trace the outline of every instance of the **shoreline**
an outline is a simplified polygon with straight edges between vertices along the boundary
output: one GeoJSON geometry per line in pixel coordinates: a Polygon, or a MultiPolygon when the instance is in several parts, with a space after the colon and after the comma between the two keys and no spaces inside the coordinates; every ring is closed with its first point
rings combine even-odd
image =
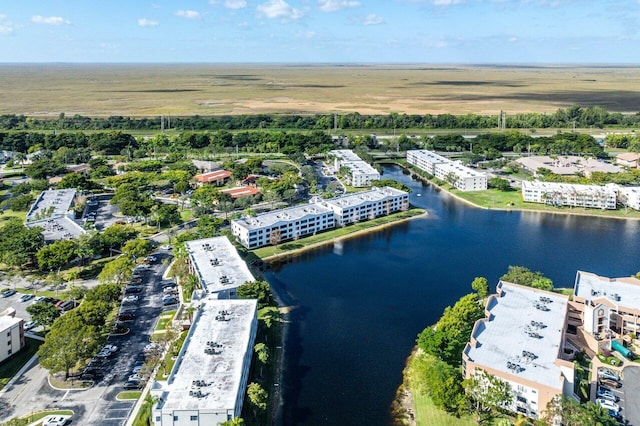
{"type": "Polygon", "coordinates": [[[408,168],[404,165],[394,162],[387,162],[384,164],[389,164],[397,166],[408,172],[410,177],[417,179],[424,183],[426,183],[444,192],[455,199],[471,207],[485,210],[511,212],[526,212],[550,214],[569,216],[577,216],[607,219],[626,220],[631,220],[640,221],[640,217],[623,217],[607,215],[602,215],[585,212],[565,211],[554,211],[538,209],[534,208],[530,209],[516,208],[492,207],[479,205],[454,193],[440,185],[408,168]]]}
{"type": "Polygon", "coordinates": [[[383,224],[377,225],[373,227],[361,230],[355,231],[351,233],[324,241],[319,242],[303,247],[272,255],[261,259],[263,263],[268,263],[289,258],[294,256],[323,246],[335,244],[336,242],[340,242],[359,236],[384,229],[418,218],[428,217],[428,212],[424,211],[423,213],[413,216],[399,219],[395,221],[383,224]]]}

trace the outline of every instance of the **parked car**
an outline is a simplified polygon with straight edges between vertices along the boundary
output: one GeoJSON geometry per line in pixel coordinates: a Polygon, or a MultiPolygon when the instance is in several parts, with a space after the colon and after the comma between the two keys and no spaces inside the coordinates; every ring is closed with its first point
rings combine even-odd
{"type": "Polygon", "coordinates": [[[620,380],[620,376],[612,371],[608,369],[604,368],[600,368],[598,371],[598,377],[601,378],[607,378],[612,379],[618,381],[620,380]]]}
{"type": "Polygon", "coordinates": [[[616,380],[611,379],[607,378],[599,378],[599,384],[614,388],[620,388],[622,385],[622,383],[616,380]]]}
{"type": "Polygon", "coordinates": [[[34,298],[35,296],[32,294],[23,294],[19,299],[20,302],[26,302],[34,298]]]}
{"type": "Polygon", "coordinates": [[[163,298],[163,306],[166,306],[176,304],[178,303],[178,300],[176,298],[172,297],[173,298],[163,298]]]}
{"type": "Polygon", "coordinates": [[[162,245],[160,248],[160,249],[164,250],[168,250],[167,251],[172,249],[172,246],[167,244],[166,245],[162,245]]]}
{"type": "Polygon", "coordinates": [[[118,351],[118,346],[114,345],[110,345],[108,344],[103,347],[103,350],[107,350],[111,352],[112,353],[116,353],[114,352],[118,351]]]}
{"type": "Polygon", "coordinates": [[[36,296],[32,302],[32,304],[40,303],[44,303],[46,298],[47,297],[41,296],[36,296]]]}
{"type": "Polygon", "coordinates": [[[176,285],[176,283],[172,281],[166,281],[161,284],[163,289],[166,288],[171,287],[175,287],[176,285]]]}
{"type": "Polygon", "coordinates": [[[107,358],[111,356],[112,354],[112,352],[108,350],[103,349],[95,355],[98,358],[107,358]]]}
{"type": "Polygon", "coordinates": [[[28,331],[34,328],[38,325],[37,321],[29,321],[24,324],[24,330],[27,331],[28,331]]]}
{"type": "Polygon", "coordinates": [[[135,314],[134,314],[130,312],[125,312],[118,315],[118,321],[131,321],[135,319],[135,314]]]}
{"type": "Polygon", "coordinates": [[[7,298],[17,293],[16,292],[16,291],[12,289],[8,289],[0,293],[0,297],[5,298],[7,298]]]}
{"type": "Polygon", "coordinates": [[[609,410],[613,410],[617,412],[620,411],[620,407],[617,403],[601,398],[597,399],[596,398],[596,403],[601,406],[601,407],[609,410]]]}
{"type": "Polygon", "coordinates": [[[126,381],[123,386],[125,390],[137,390],[142,388],[142,384],[138,381],[126,381]]]}
{"type": "Polygon", "coordinates": [[[71,310],[77,307],[78,303],[72,300],[70,300],[65,302],[64,302],[58,306],[60,310],[61,309],[64,312],[71,310]]]}
{"type": "Polygon", "coordinates": [[[619,399],[615,394],[608,389],[603,387],[599,386],[596,392],[596,397],[606,399],[615,402],[617,402],[619,399]]]}
{"type": "Polygon", "coordinates": [[[139,296],[135,295],[129,295],[123,298],[123,303],[134,303],[138,301],[139,300],[139,296]]]}
{"type": "Polygon", "coordinates": [[[165,287],[163,288],[163,292],[165,295],[170,294],[176,294],[178,291],[177,287],[173,286],[174,287],[165,287]]]}
{"type": "Polygon", "coordinates": [[[128,295],[131,294],[136,294],[141,292],[143,288],[139,287],[128,287],[126,288],[124,293],[128,295]]]}
{"type": "Polygon", "coordinates": [[[70,418],[71,417],[57,416],[49,416],[42,422],[42,426],[61,426],[65,425],[69,422],[70,418]]]}
{"type": "Polygon", "coordinates": [[[618,422],[622,422],[623,418],[623,416],[618,412],[614,410],[608,410],[608,414],[618,422]]]}

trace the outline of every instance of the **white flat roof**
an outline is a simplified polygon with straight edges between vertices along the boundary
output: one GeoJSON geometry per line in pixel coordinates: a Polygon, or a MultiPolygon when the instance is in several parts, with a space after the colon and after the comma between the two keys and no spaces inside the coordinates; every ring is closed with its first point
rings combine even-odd
{"type": "Polygon", "coordinates": [[[493,301],[488,308],[491,320],[478,322],[474,330],[474,336],[478,343],[476,347],[469,347],[467,354],[473,362],[490,367],[509,375],[538,383],[557,389],[562,390],[561,370],[555,363],[559,353],[567,307],[567,297],[528,287],[519,286],[501,281],[502,295],[491,299],[493,301]],[[524,351],[535,355],[535,359],[527,359],[524,355],[524,351]],[[535,305],[546,306],[547,311],[539,310],[535,305]],[[530,337],[529,332],[538,334],[538,337],[530,337]],[[513,364],[519,366],[519,369],[509,368],[513,364]],[[541,301],[541,297],[548,298],[548,302],[541,301]],[[535,323],[542,323],[544,327],[537,327],[535,323]]]}
{"type": "Polygon", "coordinates": [[[633,277],[609,278],[578,270],[574,287],[574,295],[589,300],[594,300],[604,298],[608,299],[613,304],[634,309],[640,309],[640,280],[633,277]]]}
{"type": "Polygon", "coordinates": [[[21,318],[13,317],[9,315],[2,315],[4,316],[0,316],[0,332],[6,330],[11,327],[23,320],[21,318]]]}
{"type": "Polygon", "coordinates": [[[66,216],[61,216],[47,219],[33,221],[26,223],[26,227],[40,227],[44,229],[42,233],[46,242],[67,239],[74,239],[87,232],[81,226],[66,216]]]}
{"type": "Polygon", "coordinates": [[[362,161],[362,159],[356,154],[351,150],[332,150],[328,153],[339,158],[344,161],[362,161]]]}
{"type": "Polygon", "coordinates": [[[331,210],[318,204],[307,204],[285,208],[259,214],[253,217],[245,217],[232,221],[249,230],[258,229],[265,227],[270,227],[280,222],[287,221],[287,222],[302,219],[308,216],[314,216],[319,214],[332,212],[331,210]]]}
{"type": "Polygon", "coordinates": [[[43,191],[38,197],[30,209],[26,217],[27,222],[28,221],[36,220],[45,218],[44,213],[49,217],[65,215],[70,208],[75,196],[76,190],[74,189],[62,189],[60,190],[51,190],[43,191]],[[43,217],[36,217],[42,215],[43,217]]]}
{"type": "Polygon", "coordinates": [[[192,327],[195,327],[191,335],[184,343],[184,353],[181,359],[176,360],[177,369],[166,383],[160,383],[163,391],[167,393],[163,402],[159,402],[157,409],[164,410],[202,410],[211,409],[234,410],[238,394],[245,355],[250,344],[252,323],[256,314],[257,300],[219,300],[207,299],[202,302],[200,310],[192,327]],[[225,320],[218,320],[221,311],[227,311],[228,315],[224,315],[225,320]],[[193,386],[196,380],[204,381],[205,386],[193,386]],[[198,398],[189,394],[195,391],[200,391],[202,395],[198,398]],[[214,354],[204,353],[209,347],[215,350],[214,354]],[[208,341],[220,346],[209,346],[208,341]]]}
{"type": "Polygon", "coordinates": [[[215,237],[213,238],[190,241],[185,243],[191,261],[205,290],[210,293],[215,293],[224,290],[234,289],[248,281],[255,281],[254,277],[249,270],[245,262],[241,259],[236,250],[227,237],[215,237]],[[221,278],[226,277],[227,281],[226,283],[221,282],[221,278]]]}
{"type": "Polygon", "coordinates": [[[342,163],[343,166],[349,168],[352,174],[365,174],[370,175],[372,174],[379,175],[379,172],[373,167],[369,164],[361,160],[356,161],[347,161],[342,163]]]}
{"type": "Polygon", "coordinates": [[[432,163],[447,163],[452,161],[448,159],[431,151],[425,150],[411,150],[407,151],[407,155],[412,154],[417,157],[421,158],[432,163]]]}
{"type": "Polygon", "coordinates": [[[360,205],[369,202],[373,202],[385,199],[387,197],[406,195],[406,192],[390,187],[378,187],[373,189],[369,190],[345,195],[325,200],[320,203],[323,205],[333,205],[342,208],[346,208],[360,205]]]}
{"type": "Polygon", "coordinates": [[[615,189],[606,186],[592,185],[575,184],[552,182],[544,182],[535,180],[537,181],[522,181],[522,190],[531,189],[536,189],[550,191],[578,191],[581,193],[601,193],[603,192],[615,195],[615,189]]]}
{"type": "Polygon", "coordinates": [[[478,172],[457,162],[447,162],[445,163],[437,164],[437,168],[445,169],[443,170],[453,172],[458,176],[462,178],[471,177],[481,177],[486,176],[484,173],[478,172]]]}
{"type": "Polygon", "coordinates": [[[556,174],[567,175],[572,175],[581,172],[593,172],[598,171],[610,173],[618,173],[623,170],[618,166],[591,158],[587,158],[575,156],[560,156],[552,158],[549,156],[532,156],[530,157],[523,157],[515,160],[528,168],[535,171],[540,168],[546,168],[556,174]]]}

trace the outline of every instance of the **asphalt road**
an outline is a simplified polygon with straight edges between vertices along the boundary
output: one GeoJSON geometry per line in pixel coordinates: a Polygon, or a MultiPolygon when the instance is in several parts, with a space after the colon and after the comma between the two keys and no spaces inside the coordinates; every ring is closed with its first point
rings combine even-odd
{"type": "Polygon", "coordinates": [[[623,397],[619,403],[623,409],[621,413],[624,417],[626,425],[633,426],[640,426],[640,367],[632,366],[624,367],[623,374],[623,397]]]}
{"type": "MultiPolygon", "coordinates": [[[[159,251],[156,255],[158,261],[143,274],[143,289],[138,302],[123,306],[137,315],[134,321],[126,322],[131,331],[125,336],[110,336],[107,343],[119,346],[118,352],[108,359],[98,371],[98,377],[91,388],[84,390],[55,390],[47,382],[48,373],[37,364],[32,367],[12,386],[6,389],[0,400],[0,421],[46,408],[70,409],[74,411],[73,424],[113,426],[124,424],[136,401],[116,401],[116,395],[123,390],[122,386],[131,371],[136,359],[149,340],[159,316],[163,310],[175,309],[176,306],[163,307],[161,281],[165,268],[161,260],[171,257],[167,251],[159,251]]],[[[9,302],[16,298],[20,296],[12,296],[9,302]]]]}

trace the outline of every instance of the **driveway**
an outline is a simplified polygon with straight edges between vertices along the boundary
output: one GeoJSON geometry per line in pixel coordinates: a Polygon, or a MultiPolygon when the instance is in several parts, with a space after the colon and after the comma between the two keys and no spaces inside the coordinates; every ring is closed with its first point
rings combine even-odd
{"type": "Polygon", "coordinates": [[[162,290],[161,285],[162,275],[166,268],[161,261],[172,256],[166,251],[160,251],[154,254],[159,260],[143,274],[142,291],[138,302],[123,306],[134,313],[136,317],[134,321],[126,322],[131,331],[125,336],[110,336],[107,343],[119,346],[119,350],[98,369],[94,384],[90,389],[69,391],[52,389],[47,382],[47,372],[37,364],[31,368],[9,389],[0,397],[0,421],[27,414],[33,411],[46,408],[70,409],[74,411],[73,424],[115,426],[124,424],[136,401],[116,401],[116,395],[123,390],[122,386],[131,371],[134,364],[143,347],[148,343],[160,313],[164,310],[175,309],[175,305],[166,308],[162,306],[162,290]]]}
{"type": "Polygon", "coordinates": [[[626,421],[625,424],[632,426],[640,426],[640,367],[636,366],[626,366],[623,371],[623,383],[624,401],[620,401],[620,405],[625,408],[622,412],[626,421]]]}

